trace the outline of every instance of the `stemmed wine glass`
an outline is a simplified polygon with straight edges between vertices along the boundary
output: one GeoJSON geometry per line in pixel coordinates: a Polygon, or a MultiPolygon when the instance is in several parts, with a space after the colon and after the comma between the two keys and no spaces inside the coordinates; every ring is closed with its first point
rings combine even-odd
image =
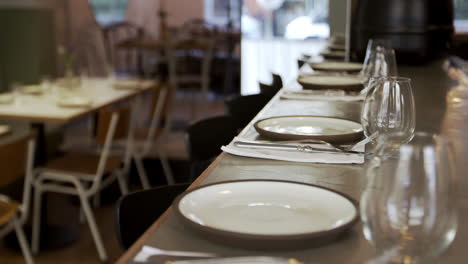
{"type": "Polygon", "coordinates": [[[415,129],[415,107],[411,84],[411,79],[402,77],[379,77],[377,78],[371,78],[368,85],[369,89],[365,98],[362,112],[361,113],[361,122],[366,137],[371,137],[378,138],[383,135],[394,132],[402,132],[405,136],[401,142],[409,141],[413,136],[415,129]],[[378,133],[378,137],[374,136],[378,133]]]}
{"type": "Polygon", "coordinates": [[[368,183],[361,197],[360,209],[363,226],[364,236],[375,248],[378,255],[388,258],[385,263],[411,264],[418,263],[428,263],[442,253],[451,243],[456,235],[457,225],[457,216],[455,192],[456,181],[453,163],[453,157],[450,146],[443,137],[424,133],[416,133],[410,142],[401,145],[402,139],[406,138],[405,133],[396,133],[385,136],[385,141],[379,142],[376,153],[368,163],[366,172],[368,183]]]}
{"type": "MultiPolygon", "coordinates": [[[[361,77],[363,84],[367,87],[369,82],[370,78],[377,77],[398,76],[397,65],[396,61],[395,52],[391,47],[389,40],[383,39],[375,39],[369,41],[363,66],[363,68],[359,75],[361,77]]],[[[368,89],[366,88],[361,92],[363,93],[367,92],[368,89]]]]}

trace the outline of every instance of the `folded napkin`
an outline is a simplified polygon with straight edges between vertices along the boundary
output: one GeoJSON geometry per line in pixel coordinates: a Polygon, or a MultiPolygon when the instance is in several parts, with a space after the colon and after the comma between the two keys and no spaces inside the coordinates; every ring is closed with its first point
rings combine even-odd
{"type": "MultiPolygon", "coordinates": [[[[238,140],[250,140],[245,138],[235,137],[230,144],[221,148],[225,152],[235,155],[240,156],[259,158],[275,160],[298,162],[319,163],[344,164],[360,164],[364,163],[364,155],[357,154],[337,153],[313,152],[288,151],[284,150],[263,149],[255,148],[236,147],[233,143],[238,140]]],[[[327,146],[323,144],[307,144],[319,148],[327,148],[327,146]]],[[[353,150],[358,151],[364,151],[365,146],[360,146],[353,150]]]]}
{"type": "Polygon", "coordinates": [[[284,92],[280,97],[280,99],[302,100],[309,100],[330,101],[363,101],[365,97],[365,95],[345,95],[331,94],[333,93],[328,94],[324,93],[320,94],[318,93],[296,92],[284,92]]]}
{"type": "Polygon", "coordinates": [[[181,251],[176,251],[164,250],[157,248],[149,246],[143,246],[141,250],[133,259],[134,263],[166,263],[168,258],[174,261],[175,257],[180,258],[200,258],[215,257],[216,255],[212,253],[197,252],[181,251]]]}
{"type": "Polygon", "coordinates": [[[0,136],[2,136],[9,133],[11,130],[10,126],[6,125],[0,125],[0,136]]]}

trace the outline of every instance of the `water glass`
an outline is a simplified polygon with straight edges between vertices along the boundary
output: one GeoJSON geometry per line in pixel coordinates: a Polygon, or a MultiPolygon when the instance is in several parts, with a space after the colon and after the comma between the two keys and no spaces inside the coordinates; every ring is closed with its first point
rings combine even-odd
{"type": "Polygon", "coordinates": [[[454,156],[450,146],[443,137],[424,133],[416,133],[410,142],[402,145],[400,137],[406,137],[402,132],[385,136],[385,140],[378,144],[376,154],[367,164],[366,172],[368,183],[361,197],[360,209],[364,235],[367,240],[375,247],[377,255],[387,258],[384,263],[399,263],[403,264],[424,263],[430,263],[446,249],[454,239],[457,231],[457,215],[455,191],[456,181],[456,175],[454,171],[454,156]]]}
{"type": "Polygon", "coordinates": [[[406,136],[401,140],[405,142],[411,139],[415,130],[415,105],[410,78],[398,77],[379,77],[370,79],[368,86],[368,91],[364,101],[363,108],[361,115],[361,122],[366,137],[379,133],[377,139],[383,135],[395,132],[401,132],[406,136]]]}
{"type": "Polygon", "coordinates": [[[395,55],[395,51],[391,48],[391,44],[389,40],[383,39],[377,39],[375,40],[370,40],[368,45],[362,71],[361,70],[360,75],[363,80],[364,85],[367,85],[370,78],[375,77],[398,76],[396,59],[395,55]]]}

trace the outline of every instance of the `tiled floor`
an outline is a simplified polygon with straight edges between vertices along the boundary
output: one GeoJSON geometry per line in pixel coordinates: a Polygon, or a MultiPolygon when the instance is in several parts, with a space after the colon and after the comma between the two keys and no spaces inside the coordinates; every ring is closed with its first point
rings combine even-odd
{"type": "MultiPolygon", "coordinates": [[[[79,223],[79,209],[78,205],[64,195],[55,194],[49,196],[49,214],[50,222],[64,224],[70,227],[79,230],[79,239],[71,245],[62,249],[53,251],[44,251],[35,256],[35,262],[41,264],[64,263],[100,263],[96,250],[87,225],[79,223]]],[[[171,164],[174,170],[176,180],[183,181],[187,178],[187,169],[186,162],[187,158],[183,130],[186,125],[195,120],[223,114],[224,110],[223,98],[218,98],[212,97],[208,102],[197,97],[194,105],[192,96],[187,94],[178,94],[175,102],[174,121],[174,126],[176,130],[171,135],[165,146],[171,160],[175,160],[171,164]]],[[[116,187],[105,192],[102,206],[94,209],[98,225],[102,235],[109,258],[109,263],[114,263],[123,252],[119,245],[115,234],[114,217],[114,206],[115,202],[118,198],[118,188],[116,187]]],[[[23,257],[19,251],[12,250],[6,247],[3,242],[0,242],[0,263],[16,264],[17,263],[24,263],[23,257]]],[[[158,160],[149,160],[146,165],[152,167],[150,176],[160,176],[155,178],[161,179],[159,164],[158,160]]],[[[140,188],[138,181],[131,181],[131,189],[136,190],[140,188]]],[[[162,181],[157,179],[154,183],[158,184],[162,181]]]]}

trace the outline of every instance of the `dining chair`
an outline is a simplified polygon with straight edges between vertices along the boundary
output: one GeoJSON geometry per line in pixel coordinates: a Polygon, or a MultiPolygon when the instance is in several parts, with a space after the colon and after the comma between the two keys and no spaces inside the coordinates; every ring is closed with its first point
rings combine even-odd
{"type": "Polygon", "coordinates": [[[231,116],[218,116],[197,121],[191,124],[187,129],[185,135],[185,139],[188,151],[190,164],[190,171],[191,179],[194,180],[212,161],[215,157],[221,153],[221,146],[229,144],[232,139],[238,134],[238,127],[231,116]]]}
{"type": "Polygon", "coordinates": [[[164,144],[171,130],[172,118],[172,101],[175,89],[173,84],[166,82],[154,91],[152,110],[150,117],[150,124],[148,130],[138,134],[143,138],[140,140],[141,144],[132,151],[132,157],[135,163],[143,188],[148,189],[151,187],[150,182],[145,169],[143,161],[146,158],[150,157],[153,149],[155,148],[162,166],[167,183],[171,185],[175,183],[171,167],[170,166],[164,144]]]}
{"type": "Polygon", "coordinates": [[[202,98],[207,99],[210,86],[211,69],[217,41],[217,31],[215,27],[200,20],[191,20],[183,24],[175,39],[171,42],[171,53],[173,57],[175,72],[175,85],[177,90],[181,89],[184,87],[190,88],[200,86],[200,90],[202,94],[202,98]]]}
{"type": "Polygon", "coordinates": [[[32,239],[32,249],[34,253],[38,252],[39,247],[40,225],[41,201],[43,192],[53,192],[78,196],[80,200],[81,206],[88,224],[101,261],[107,261],[107,256],[106,251],[92,211],[88,199],[99,193],[99,191],[117,180],[122,194],[128,193],[127,187],[121,166],[123,160],[121,156],[110,156],[111,146],[117,131],[121,110],[110,110],[109,124],[105,130],[105,136],[100,139],[104,141],[99,154],[75,153],[68,153],[63,156],[48,162],[41,168],[36,169],[36,178],[34,182],[35,191],[34,200],[33,226],[32,239]]]}
{"type": "Polygon", "coordinates": [[[164,186],[130,193],[121,197],[118,201],[115,208],[115,218],[116,234],[121,246],[125,249],[129,248],[146,230],[149,227],[168,209],[176,197],[187,189],[190,183],[180,183],[174,185],[164,186]]]}
{"type": "Polygon", "coordinates": [[[112,23],[102,28],[109,63],[117,74],[132,75],[138,75],[142,74],[142,55],[140,51],[136,49],[132,50],[124,49],[120,49],[116,46],[122,42],[127,40],[143,38],[144,34],[143,29],[127,21],[112,23]]]}
{"type": "Polygon", "coordinates": [[[35,149],[35,141],[33,133],[21,137],[13,141],[0,146],[0,159],[4,162],[0,162],[0,170],[3,174],[0,178],[0,186],[6,186],[10,185],[24,177],[22,200],[20,203],[5,195],[0,193],[0,238],[2,238],[14,230],[16,233],[19,244],[27,264],[34,263],[28,243],[23,230],[23,226],[29,216],[29,212],[31,196],[31,192],[33,177],[33,169],[35,149]]]}
{"type": "Polygon", "coordinates": [[[281,76],[277,74],[273,73],[272,74],[272,83],[270,84],[266,84],[262,82],[257,82],[259,83],[260,93],[269,95],[271,99],[283,86],[283,82],[281,76]]]}
{"type": "Polygon", "coordinates": [[[243,96],[238,96],[227,98],[225,101],[225,105],[226,113],[234,118],[234,121],[240,129],[245,127],[271,99],[271,96],[268,94],[264,94],[260,93],[260,94],[247,95],[243,96]]]}

